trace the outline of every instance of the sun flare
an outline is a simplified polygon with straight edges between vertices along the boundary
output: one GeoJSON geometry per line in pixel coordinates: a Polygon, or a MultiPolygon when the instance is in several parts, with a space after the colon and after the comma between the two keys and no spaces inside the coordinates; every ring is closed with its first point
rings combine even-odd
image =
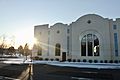
{"type": "Polygon", "coordinates": [[[15,39],[16,37],[15,42],[15,48],[17,48],[21,45],[24,47],[26,43],[27,43],[30,49],[32,49],[33,46],[36,40],[34,38],[33,32],[31,31],[25,30],[21,32],[17,32],[15,35],[15,39]]]}

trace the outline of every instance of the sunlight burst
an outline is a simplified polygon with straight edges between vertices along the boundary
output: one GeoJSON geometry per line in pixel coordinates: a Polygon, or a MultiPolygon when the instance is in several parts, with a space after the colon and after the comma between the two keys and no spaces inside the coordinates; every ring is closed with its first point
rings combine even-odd
{"type": "Polygon", "coordinates": [[[33,31],[29,31],[26,29],[24,29],[24,30],[20,32],[16,32],[15,37],[16,38],[15,41],[16,39],[15,43],[16,41],[15,46],[17,48],[21,45],[24,47],[26,43],[28,44],[30,49],[32,49],[33,46],[35,41],[34,38],[33,31]]]}

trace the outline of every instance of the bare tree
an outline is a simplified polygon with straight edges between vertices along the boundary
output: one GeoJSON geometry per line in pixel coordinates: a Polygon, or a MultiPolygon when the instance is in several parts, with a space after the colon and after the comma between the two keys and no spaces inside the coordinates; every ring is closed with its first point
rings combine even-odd
{"type": "Polygon", "coordinates": [[[5,43],[6,39],[6,37],[7,36],[4,35],[0,36],[0,43],[1,41],[0,46],[0,54],[3,55],[5,50],[6,50],[7,46],[5,43]]]}
{"type": "Polygon", "coordinates": [[[18,52],[23,55],[24,55],[24,50],[22,45],[21,44],[18,48],[18,52]]]}
{"type": "Polygon", "coordinates": [[[31,53],[28,52],[30,52],[28,44],[26,43],[24,47],[24,55],[26,56],[26,60],[27,60],[27,56],[31,53]]]}
{"type": "Polygon", "coordinates": [[[13,55],[15,52],[15,50],[13,46],[9,47],[8,50],[9,54],[13,55]]]}

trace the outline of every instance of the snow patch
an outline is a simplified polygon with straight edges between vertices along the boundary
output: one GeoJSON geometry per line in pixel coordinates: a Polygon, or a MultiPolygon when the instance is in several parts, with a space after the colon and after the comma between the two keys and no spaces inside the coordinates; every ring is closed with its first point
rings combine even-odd
{"type": "Polygon", "coordinates": [[[3,60],[3,63],[10,64],[44,64],[56,66],[66,67],[70,67],[83,68],[90,68],[105,69],[120,69],[120,63],[115,64],[117,63],[91,63],[85,62],[87,63],[81,62],[69,62],[65,61],[67,62],[52,61],[37,61],[35,60],[31,61],[31,59],[27,59],[26,61],[23,57],[21,58],[14,58],[13,60],[13,58],[5,60],[4,62],[3,60]]]}

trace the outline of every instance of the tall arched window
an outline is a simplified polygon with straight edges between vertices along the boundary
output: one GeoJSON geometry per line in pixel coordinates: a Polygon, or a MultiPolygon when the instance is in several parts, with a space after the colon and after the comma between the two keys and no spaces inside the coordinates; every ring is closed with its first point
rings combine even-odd
{"type": "Polygon", "coordinates": [[[84,36],[83,37],[81,40],[81,56],[87,56],[85,55],[90,56],[99,56],[99,51],[100,53],[99,48],[99,40],[97,36],[93,34],[88,34],[84,36]]]}
{"type": "Polygon", "coordinates": [[[96,35],[93,35],[94,43],[94,56],[99,56],[99,51],[100,53],[99,48],[99,40],[96,35]]]}
{"type": "Polygon", "coordinates": [[[86,35],[82,38],[81,43],[81,56],[86,56],[86,35]]]}
{"type": "Polygon", "coordinates": [[[41,56],[42,54],[42,49],[39,45],[38,47],[38,51],[37,52],[38,56],[41,56]]]}
{"type": "Polygon", "coordinates": [[[55,56],[60,56],[61,50],[61,46],[58,42],[55,46],[55,56]]]}

